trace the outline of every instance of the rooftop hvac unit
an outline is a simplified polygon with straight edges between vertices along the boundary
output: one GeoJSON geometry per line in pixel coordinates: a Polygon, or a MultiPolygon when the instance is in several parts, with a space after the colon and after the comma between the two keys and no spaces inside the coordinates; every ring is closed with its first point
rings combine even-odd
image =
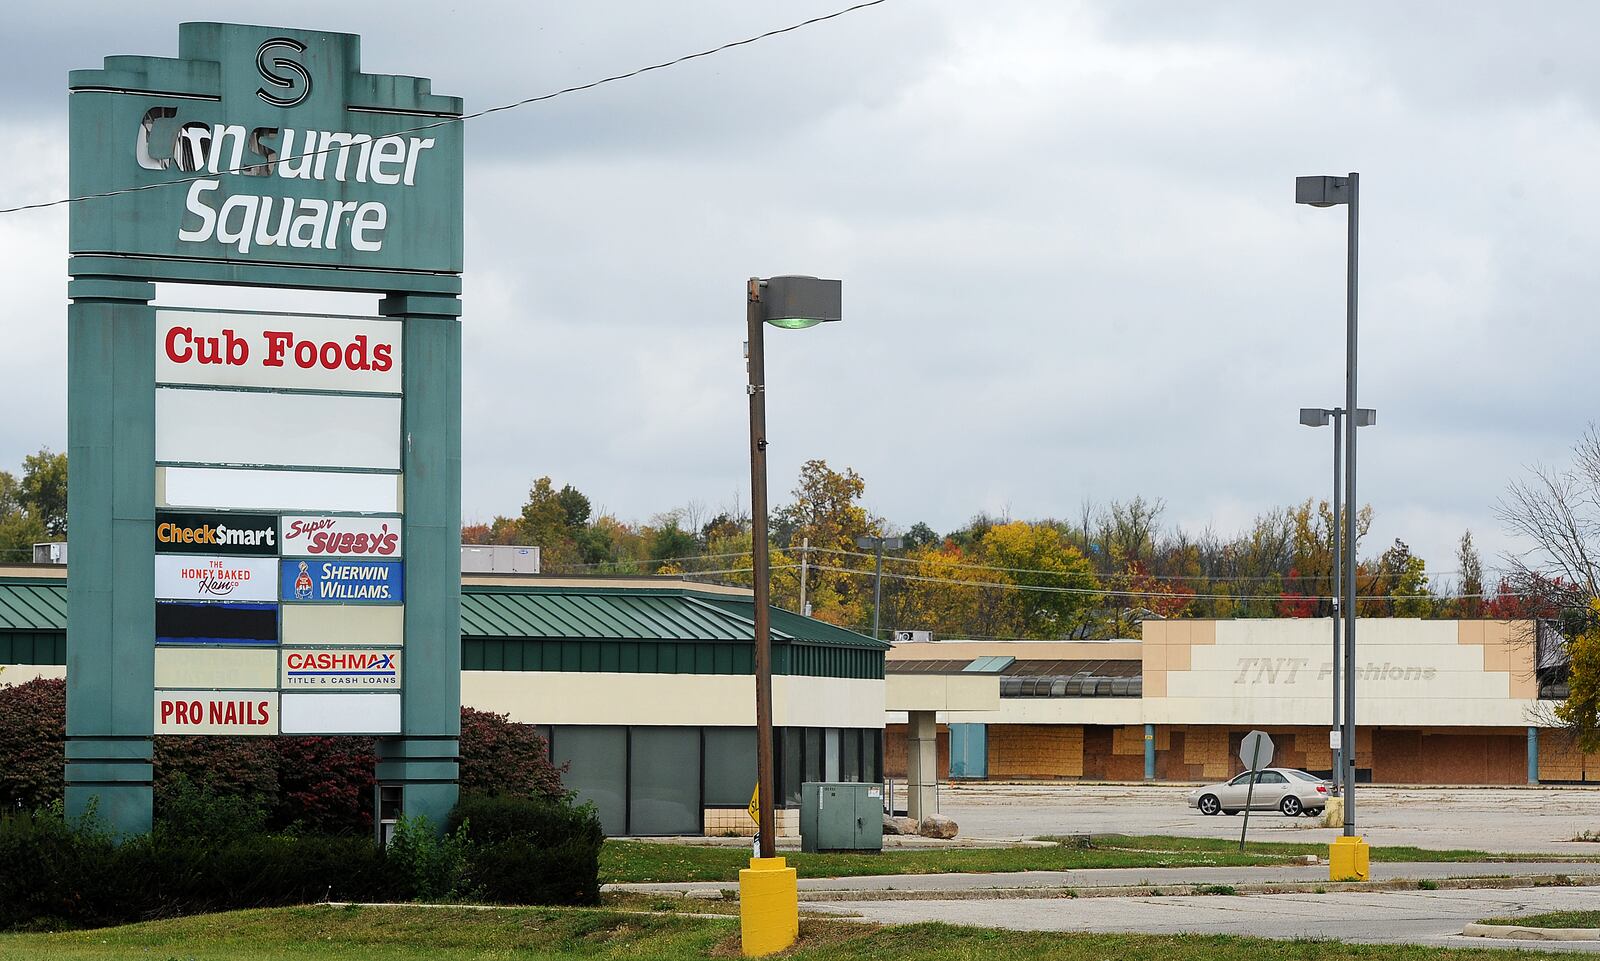
{"type": "Polygon", "coordinates": [[[37,543],[33,545],[33,564],[65,565],[67,561],[67,542],[49,542],[47,543],[37,543]]]}
{"type": "Polygon", "coordinates": [[[540,547],[492,545],[461,545],[461,569],[463,573],[495,573],[540,574],[540,547]]]}
{"type": "Polygon", "coordinates": [[[932,641],[931,632],[915,630],[895,630],[893,634],[893,643],[924,643],[932,641]]]}

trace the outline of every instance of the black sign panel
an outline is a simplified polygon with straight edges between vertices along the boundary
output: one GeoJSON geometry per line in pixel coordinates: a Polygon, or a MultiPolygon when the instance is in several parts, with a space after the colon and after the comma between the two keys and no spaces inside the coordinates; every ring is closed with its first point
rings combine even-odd
{"type": "Polygon", "coordinates": [[[278,519],[276,515],[220,512],[177,512],[157,511],[155,551],[161,553],[276,556],[279,552],[278,519]]]}
{"type": "Polygon", "coordinates": [[[210,603],[160,602],[156,605],[156,643],[194,644],[273,645],[278,641],[278,605],[268,603],[210,603]]]}

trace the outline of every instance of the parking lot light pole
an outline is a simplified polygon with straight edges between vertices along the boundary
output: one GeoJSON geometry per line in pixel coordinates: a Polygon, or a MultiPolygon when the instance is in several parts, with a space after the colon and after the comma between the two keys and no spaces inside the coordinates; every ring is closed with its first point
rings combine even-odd
{"type": "Polygon", "coordinates": [[[802,276],[784,276],[767,279],[750,278],[747,290],[747,353],[752,493],[752,538],[757,750],[758,824],[761,858],[775,857],[773,742],[768,524],[767,494],[764,353],[763,329],[766,323],[784,329],[801,329],[840,319],[841,281],[802,276]]]}
{"type": "MultiPolygon", "coordinates": [[[[1330,580],[1333,587],[1332,610],[1332,723],[1330,731],[1339,735],[1340,746],[1332,749],[1331,779],[1335,793],[1342,793],[1342,771],[1343,735],[1341,727],[1342,674],[1340,661],[1341,613],[1349,604],[1344,598],[1342,581],[1341,478],[1341,455],[1342,449],[1340,429],[1344,412],[1344,408],[1301,408],[1300,425],[1311,427],[1333,426],[1333,477],[1331,507],[1331,557],[1330,580]]],[[[1370,426],[1376,422],[1376,410],[1362,409],[1357,412],[1357,427],[1370,426]]]]}
{"type": "MultiPolygon", "coordinates": [[[[1344,772],[1344,837],[1355,837],[1356,816],[1355,799],[1356,746],[1355,741],[1356,592],[1355,581],[1357,478],[1356,417],[1347,417],[1344,424],[1346,449],[1344,503],[1350,507],[1344,513],[1344,596],[1349,602],[1345,616],[1345,704],[1341,736],[1344,772]]],[[[1296,178],[1296,202],[1319,207],[1347,205],[1346,398],[1344,408],[1348,411],[1358,411],[1357,384],[1359,229],[1359,174],[1351,171],[1346,177],[1326,176],[1309,176],[1296,178]]]]}
{"type": "Polygon", "coordinates": [[[879,630],[881,606],[881,584],[883,553],[885,549],[898,550],[903,548],[904,542],[902,537],[860,536],[855,541],[857,547],[864,550],[874,550],[876,554],[874,580],[874,600],[872,634],[875,640],[880,638],[879,630]]]}

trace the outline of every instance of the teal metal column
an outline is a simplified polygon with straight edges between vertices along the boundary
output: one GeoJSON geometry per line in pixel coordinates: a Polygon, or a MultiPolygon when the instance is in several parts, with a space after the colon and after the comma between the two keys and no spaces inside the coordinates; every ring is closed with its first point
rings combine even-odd
{"type": "Polygon", "coordinates": [[[93,810],[103,826],[118,837],[147,833],[152,825],[152,741],[154,705],[154,592],[155,442],[154,387],[155,337],[154,284],[82,276],[69,282],[68,333],[68,397],[69,538],[65,800],[69,817],[93,810]]]}
{"type": "Polygon", "coordinates": [[[1144,747],[1144,780],[1156,780],[1155,726],[1151,724],[1145,724],[1143,741],[1144,747]]]}
{"type": "Polygon", "coordinates": [[[1539,783],[1539,757],[1538,744],[1539,732],[1537,727],[1529,726],[1527,730],[1527,776],[1528,784],[1534,785],[1539,783]]]}
{"type": "Polygon", "coordinates": [[[376,777],[379,784],[400,787],[402,812],[408,816],[424,815],[440,830],[458,797],[461,650],[460,643],[461,338],[459,298],[446,295],[391,294],[380,303],[380,313],[403,320],[403,499],[406,566],[405,647],[402,735],[378,739],[376,777]]]}

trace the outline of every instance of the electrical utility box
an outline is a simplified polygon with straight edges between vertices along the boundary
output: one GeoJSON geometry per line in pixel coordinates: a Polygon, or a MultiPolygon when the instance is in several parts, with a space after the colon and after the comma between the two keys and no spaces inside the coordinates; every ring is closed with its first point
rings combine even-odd
{"type": "Polygon", "coordinates": [[[806,852],[845,850],[881,850],[883,833],[883,791],[881,785],[874,783],[844,782],[812,782],[802,784],[800,827],[802,850],[806,852]]]}

